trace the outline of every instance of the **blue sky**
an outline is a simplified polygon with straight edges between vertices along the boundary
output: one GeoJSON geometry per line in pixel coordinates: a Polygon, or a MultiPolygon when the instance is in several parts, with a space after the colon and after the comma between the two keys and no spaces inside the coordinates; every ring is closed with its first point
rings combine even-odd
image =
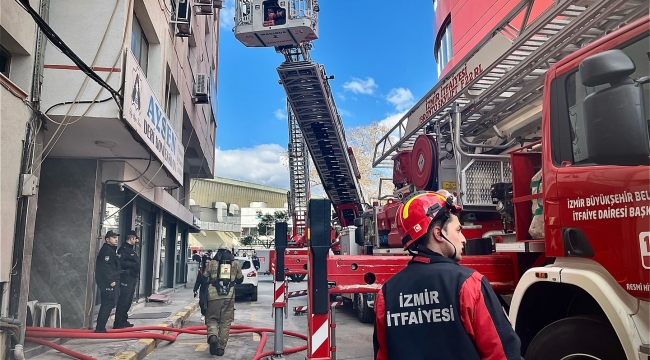
{"type": "MultiPolygon", "coordinates": [[[[395,2],[383,0],[373,1],[320,1],[319,26],[319,39],[313,42],[312,59],[324,65],[329,75],[335,75],[335,79],[330,81],[338,109],[346,128],[368,124],[376,120],[393,124],[438,81],[433,54],[433,1],[408,2],[410,6],[395,6],[395,2]]],[[[278,82],[277,66],[285,59],[272,48],[248,48],[236,40],[232,32],[234,7],[233,0],[226,0],[222,16],[219,50],[217,151],[215,173],[220,176],[285,188],[289,185],[288,169],[281,163],[280,154],[287,146],[288,134],[284,89],[278,82]]]]}

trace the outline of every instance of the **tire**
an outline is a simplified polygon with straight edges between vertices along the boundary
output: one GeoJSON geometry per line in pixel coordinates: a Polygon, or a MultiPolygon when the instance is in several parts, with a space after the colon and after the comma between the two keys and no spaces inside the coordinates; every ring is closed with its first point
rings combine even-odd
{"type": "Polygon", "coordinates": [[[614,360],[625,359],[625,354],[616,334],[611,326],[603,316],[575,316],[556,321],[545,327],[535,336],[527,350],[525,360],[558,360],[562,359],[571,360],[593,359],[604,360],[614,360]]]}
{"type": "Polygon", "coordinates": [[[304,280],[306,276],[305,274],[300,274],[302,275],[289,275],[290,281],[293,282],[299,283],[303,280],[304,280]]]}
{"type": "Polygon", "coordinates": [[[250,296],[250,300],[254,302],[256,302],[258,298],[258,287],[255,287],[253,291],[250,296]]]}
{"type": "Polygon", "coordinates": [[[374,322],[375,315],[374,310],[368,306],[367,301],[364,294],[355,294],[356,303],[357,307],[357,314],[358,320],[362,323],[370,323],[374,322]]]}

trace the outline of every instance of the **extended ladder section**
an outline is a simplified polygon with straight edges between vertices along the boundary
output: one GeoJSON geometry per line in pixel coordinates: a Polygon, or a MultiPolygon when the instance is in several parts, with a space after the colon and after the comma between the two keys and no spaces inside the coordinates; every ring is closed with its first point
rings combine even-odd
{"type": "Polygon", "coordinates": [[[363,198],[359,184],[350,157],[341,119],[336,108],[330,87],[323,66],[312,61],[305,55],[301,61],[295,61],[294,57],[286,56],[287,60],[279,66],[277,70],[294,114],[296,121],[302,132],[302,137],[306,143],[321,180],[323,188],[334,206],[341,226],[345,227],[352,224],[358,211],[362,210],[361,206],[363,198]]]}
{"type": "MultiPolygon", "coordinates": [[[[428,92],[376,145],[373,160],[373,167],[393,167],[391,159],[398,151],[412,148],[415,141],[432,124],[439,124],[443,138],[452,139],[453,134],[450,114],[456,104],[461,108],[460,135],[476,137],[488,132],[495,125],[542,96],[543,83],[545,74],[551,66],[567,55],[623,24],[648,14],[648,0],[627,1],[623,0],[559,0],[531,23],[527,24],[534,1],[526,0],[520,2],[487,37],[428,92]]],[[[453,138],[455,144],[460,144],[459,139],[453,138]]]]}
{"type": "Polygon", "coordinates": [[[307,206],[309,187],[309,161],[308,150],[296,118],[288,100],[287,102],[287,108],[289,131],[288,155],[289,159],[290,177],[289,212],[293,217],[294,224],[293,229],[293,236],[299,235],[303,235],[306,223],[305,215],[307,210],[307,206]]]}

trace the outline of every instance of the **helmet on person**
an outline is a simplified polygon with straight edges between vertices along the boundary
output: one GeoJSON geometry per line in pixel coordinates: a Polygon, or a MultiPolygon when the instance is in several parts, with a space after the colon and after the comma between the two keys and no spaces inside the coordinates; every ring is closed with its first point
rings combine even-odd
{"type": "Polygon", "coordinates": [[[225,260],[234,260],[234,256],[230,246],[225,243],[221,243],[214,257],[214,259],[218,261],[225,260]]]}
{"type": "Polygon", "coordinates": [[[462,210],[461,206],[456,205],[452,194],[445,190],[441,190],[436,192],[423,191],[417,192],[406,198],[397,210],[396,225],[401,238],[404,249],[408,249],[413,243],[426,234],[431,223],[436,220],[449,216],[450,213],[456,213],[462,210]]]}

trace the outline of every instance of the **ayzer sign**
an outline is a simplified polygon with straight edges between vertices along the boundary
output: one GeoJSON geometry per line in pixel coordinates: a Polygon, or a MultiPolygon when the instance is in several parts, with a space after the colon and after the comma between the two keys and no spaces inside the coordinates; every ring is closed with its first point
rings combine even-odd
{"type": "Polygon", "coordinates": [[[183,184],[184,150],[180,139],[165,114],[164,109],[157,100],[143,72],[131,51],[127,50],[126,63],[124,105],[124,113],[125,119],[129,124],[144,140],[148,145],[150,149],[179,183],[183,184]]]}

